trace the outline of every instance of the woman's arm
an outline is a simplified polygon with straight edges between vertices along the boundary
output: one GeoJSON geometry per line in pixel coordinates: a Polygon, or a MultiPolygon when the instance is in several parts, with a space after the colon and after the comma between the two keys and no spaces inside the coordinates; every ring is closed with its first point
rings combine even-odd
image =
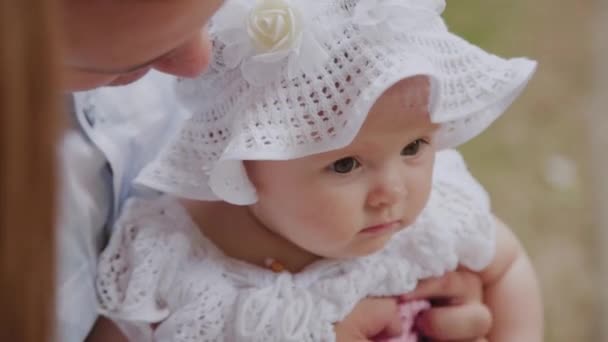
{"type": "Polygon", "coordinates": [[[496,256],[490,266],[480,274],[484,285],[484,301],[491,310],[493,317],[493,324],[489,336],[489,341],[495,342],[512,341],[539,342],[543,340],[543,314],[541,297],[537,278],[530,261],[521,244],[508,227],[501,221],[497,219],[497,245],[496,256]]]}
{"type": "Polygon", "coordinates": [[[115,325],[108,319],[104,317],[99,317],[94,326],[91,332],[87,338],[86,338],[85,342],[128,342],[128,340],[121,332],[119,328],[115,325]]]}

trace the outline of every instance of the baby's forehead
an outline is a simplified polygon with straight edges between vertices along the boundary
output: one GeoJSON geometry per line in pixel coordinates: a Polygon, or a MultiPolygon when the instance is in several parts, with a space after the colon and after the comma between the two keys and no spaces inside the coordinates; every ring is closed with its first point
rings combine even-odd
{"type": "Polygon", "coordinates": [[[367,131],[374,131],[413,130],[420,126],[428,126],[430,123],[430,115],[429,111],[430,103],[430,85],[428,77],[424,76],[416,76],[399,81],[384,92],[375,102],[367,114],[360,133],[367,131]]]}
{"type": "Polygon", "coordinates": [[[400,99],[400,103],[405,106],[411,106],[428,105],[429,103],[431,90],[429,77],[425,75],[417,75],[400,80],[387,89],[376,102],[377,103],[388,97],[394,97],[400,99]]]}
{"type": "Polygon", "coordinates": [[[418,76],[400,81],[381,95],[372,107],[362,125],[350,143],[343,147],[317,155],[321,160],[330,159],[346,154],[356,154],[367,151],[371,153],[375,150],[400,148],[413,141],[420,138],[431,139],[439,126],[431,122],[429,107],[430,90],[428,77],[418,76]]]}

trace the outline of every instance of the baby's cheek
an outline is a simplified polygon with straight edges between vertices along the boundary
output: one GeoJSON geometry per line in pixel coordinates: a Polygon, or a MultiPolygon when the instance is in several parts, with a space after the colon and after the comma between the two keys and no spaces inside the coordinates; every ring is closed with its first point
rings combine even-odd
{"type": "Polygon", "coordinates": [[[319,208],[316,210],[307,210],[300,218],[301,227],[306,231],[310,239],[320,243],[329,243],[333,241],[342,239],[345,234],[342,227],[346,226],[349,217],[344,217],[342,218],[329,208],[319,208]]]}

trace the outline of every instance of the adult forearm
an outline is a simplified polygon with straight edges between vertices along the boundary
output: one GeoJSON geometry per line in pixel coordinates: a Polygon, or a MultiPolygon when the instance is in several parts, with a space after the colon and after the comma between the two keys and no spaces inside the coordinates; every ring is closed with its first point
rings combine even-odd
{"type": "Polygon", "coordinates": [[[484,300],[492,312],[493,318],[493,327],[489,336],[489,341],[494,342],[520,341],[525,342],[541,342],[543,338],[543,314],[541,297],[537,278],[529,259],[518,240],[508,228],[499,221],[498,226],[498,239],[499,243],[497,253],[503,255],[502,260],[504,271],[495,273],[497,277],[489,282],[486,288],[484,300]]]}
{"type": "Polygon", "coordinates": [[[121,332],[119,328],[115,325],[108,319],[104,317],[100,317],[96,322],[91,332],[87,338],[85,342],[128,342],[128,340],[121,332]]]}

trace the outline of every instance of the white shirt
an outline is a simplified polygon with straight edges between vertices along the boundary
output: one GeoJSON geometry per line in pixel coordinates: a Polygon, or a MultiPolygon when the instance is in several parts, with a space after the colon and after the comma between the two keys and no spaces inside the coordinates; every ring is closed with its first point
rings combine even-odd
{"type": "Polygon", "coordinates": [[[85,339],[98,316],[97,300],[94,283],[98,256],[107,241],[109,233],[106,228],[110,226],[125,198],[137,192],[129,186],[132,179],[143,165],[154,156],[163,140],[171,134],[176,126],[184,116],[173,100],[173,91],[166,87],[171,83],[163,81],[170,76],[152,72],[143,79],[126,87],[103,88],[74,94],[74,110],[79,127],[68,131],[60,147],[60,166],[62,182],[59,188],[60,202],[57,239],[58,261],[57,290],[57,340],[64,342],[79,342],[85,339]]]}

